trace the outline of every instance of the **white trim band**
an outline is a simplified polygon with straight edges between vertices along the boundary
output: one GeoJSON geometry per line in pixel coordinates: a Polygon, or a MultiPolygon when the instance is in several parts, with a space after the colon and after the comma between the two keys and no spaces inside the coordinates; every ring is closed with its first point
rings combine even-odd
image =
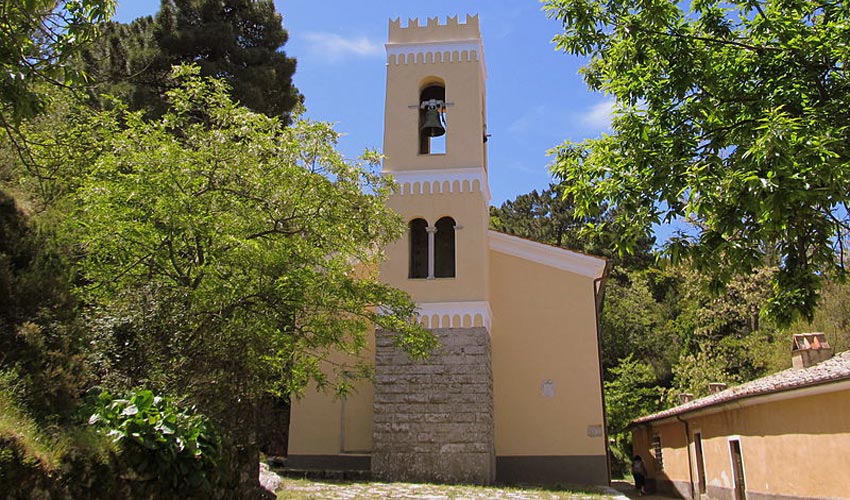
{"type": "Polygon", "coordinates": [[[405,54],[421,54],[469,51],[481,54],[483,46],[481,40],[471,39],[467,40],[447,41],[417,42],[387,43],[385,45],[387,55],[391,56],[405,54]]]}
{"type": "Polygon", "coordinates": [[[393,179],[400,185],[395,194],[400,195],[436,194],[450,193],[482,192],[486,202],[490,202],[491,196],[486,173],[482,167],[467,168],[397,171],[384,171],[383,174],[392,175],[393,179]]]}
{"type": "Polygon", "coordinates": [[[387,64],[414,64],[443,63],[479,61],[482,79],[487,80],[486,66],[483,43],[480,39],[470,39],[466,40],[450,41],[386,43],[387,64]]]}
{"type": "Polygon", "coordinates": [[[443,302],[421,303],[417,304],[417,311],[420,316],[420,322],[427,328],[460,328],[485,327],[490,332],[492,321],[492,314],[489,302],[485,301],[470,301],[468,302],[443,302]]]}
{"type": "Polygon", "coordinates": [[[591,256],[513,236],[495,231],[489,229],[489,248],[494,251],[521,258],[590,278],[597,279],[602,277],[606,266],[606,260],[603,258],[591,256]]]}

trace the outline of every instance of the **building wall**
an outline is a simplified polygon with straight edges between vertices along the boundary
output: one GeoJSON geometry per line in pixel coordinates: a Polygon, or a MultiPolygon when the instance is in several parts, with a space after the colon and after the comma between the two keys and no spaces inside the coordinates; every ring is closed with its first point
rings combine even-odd
{"type": "MultiPolygon", "coordinates": [[[[493,314],[491,333],[496,466],[496,480],[505,482],[606,484],[608,479],[604,437],[601,433],[603,422],[598,357],[593,279],[495,251],[490,251],[492,290],[490,298],[493,314]]],[[[302,398],[293,404],[290,455],[303,465],[305,455],[318,464],[332,456],[345,460],[344,454],[372,449],[372,412],[373,388],[365,382],[343,402],[328,394],[308,390],[302,398]],[[348,420],[345,426],[341,425],[343,414],[348,420]]],[[[464,329],[448,329],[449,333],[464,329]]]]}
{"type": "Polygon", "coordinates": [[[471,328],[445,328],[432,330],[441,346],[426,360],[411,360],[393,341],[391,334],[378,329],[375,372],[374,443],[371,465],[373,476],[381,480],[490,484],[495,478],[495,461],[493,435],[493,403],[489,332],[483,327],[471,328]]]}
{"type": "MultiPolygon", "coordinates": [[[[334,395],[332,387],[320,390],[311,382],[302,395],[292,401],[289,435],[289,467],[297,469],[304,468],[335,469],[370,469],[368,456],[372,448],[372,409],[374,397],[374,386],[371,380],[360,380],[354,384],[353,390],[342,399],[334,395]]],[[[358,358],[374,364],[374,333],[367,333],[367,346],[358,358]]],[[[333,353],[329,359],[335,363],[354,362],[354,357],[340,353],[333,353]]],[[[330,365],[326,365],[325,373],[332,378],[333,370],[330,365]]]]}
{"type": "Polygon", "coordinates": [[[641,456],[646,467],[651,488],[663,493],[689,498],[691,494],[688,469],[689,465],[687,451],[685,428],[683,424],[675,421],[653,426],[641,426],[633,431],[633,446],[634,454],[641,456]],[[653,438],[656,434],[661,440],[661,454],[657,453],[653,445],[653,438]]]}
{"type": "MultiPolygon", "coordinates": [[[[729,441],[737,438],[740,442],[748,498],[850,498],[850,417],[850,389],[836,392],[800,397],[739,408],[694,418],[686,418],[691,436],[690,451],[695,483],[698,477],[692,435],[699,431],[702,435],[706,479],[705,498],[734,498],[732,464],[729,441]]],[[[654,427],[662,436],[665,469],[654,478],[676,484],[690,483],[688,456],[683,439],[685,425],[677,422],[654,427]]],[[[642,429],[634,433],[636,449],[648,450],[642,429]]]]}
{"type": "MultiPolygon", "coordinates": [[[[407,28],[392,20],[389,31],[383,172],[394,175],[402,186],[387,203],[407,221],[423,217],[431,227],[444,215],[455,219],[456,276],[451,278],[409,279],[409,240],[406,236],[385,248],[386,258],[380,269],[380,280],[408,292],[422,309],[437,312],[422,319],[424,325],[446,335],[463,335],[467,331],[485,335],[489,354],[476,375],[489,374],[494,432],[489,435],[489,446],[495,446],[497,480],[511,482],[587,483],[602,484],[608,481],[600,382],[594,279],[490,249],[485,133],[485,70],[477,16],[469,16],[464,24],[451,17],[443,24],[432,18],[423,26],[412,20],[407,28]],[[436,81],[445,85],[447,108],[446,152],[442,154],[419,154],[419,94],[425,84],[436,81]]],[[[412,385],[402,392],[394,392],[415,372],[392,373],[391,363],[408,364],[399,358],[387,365],[379,352],[378,392],[365,387],[342,402],[311,391],[293,405],[290,460],[325,464],[360,451],[373,450],[371,469],[380,475],[401,464],[392,460],[407,449],[426,455],[438,444],[463,453],[467,444],[487,447],[487,436],[476,436],[477,442],[458,441],[438,426],[414,425],[425,441],[396,442],[393,425],[425,415],[470,413],[429,409],[428,404],[443,405],[451,397],[451,380],[441,380],[423,390],[412,385]],[[422,408],[395,407],[397,397],[404,403],[423,403],[422,408]],[[443,433],[446,443],[436,441],[443,433]]],[[[483,474],[469,478],[444,476],[438,467],[429,466],[432,479],[488,482],[483,474]]],[[[444,372],[453,366],[438,354],[434,366],[444,372]]],[[[413,468],[419,468],[417,453],[409,453],[413,468]]],[[[604,270],[604,261],[593,258],[595,269],[604,270]]],[[[485,421],[488,412],[475,410],[485,421]]],[[[470,391],[457,392],[459,399],[470,391]]]]}
{"type": "MultiPolygon", "coordinates": [[[[492,334],[496,430],[497,475],[501,481],[506,476],[518,480],[550,464],[553,470],[547,482],[604,483],[608,482],[605,441],[601,430],[604,423],[601,396],[593,280],[492,250],[491,255],[491,303],[494,315],[492,334]]],[[[536,483],[544,478],[534,477],[536,483]]]]}

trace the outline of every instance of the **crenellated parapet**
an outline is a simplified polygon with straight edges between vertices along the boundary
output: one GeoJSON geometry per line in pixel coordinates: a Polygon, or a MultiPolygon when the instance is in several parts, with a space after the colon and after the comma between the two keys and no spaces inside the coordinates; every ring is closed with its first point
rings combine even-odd
{"type": "Polygon", "coordinates": [[[422,24],[419,19],[413,18],[409,19],[407,26],[402,26],[401,18],[391,19],[389,23],[389,30],[388,45],[396,44],[417,43],[437,40],[444,41],[475,40],[481,40],[478,14],[474,15],[467,15],[465,23],[460,23],[457,16],[447,17],[445,23],[440,23],[439,17],[428,18],[426,23],[422,24]]]}
{"type": "Polygon", "coordinates": [[[484,54],[479,25],[478,15],[466,15],[466,23],[460,23],[457,16],[446,18],[446,23],[441,23],[438,17],[428,18],[424,24],[417,19],[409,19],[407,26],[402,26],[400,17],[389,21],[389,40],[385,47],[387,52],[387,63],[393,65],[432,64],[474,62],[480,63],[483,73],[484,69],[484,54]]]}

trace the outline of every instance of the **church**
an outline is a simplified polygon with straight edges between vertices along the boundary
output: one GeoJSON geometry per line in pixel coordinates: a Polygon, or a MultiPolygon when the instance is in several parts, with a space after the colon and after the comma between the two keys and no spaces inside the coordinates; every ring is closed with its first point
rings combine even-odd
{"type": "Polygon", "coordinates": [[[381,280],[407,292],[416,302],[422,324],[433,332],[441,344],[428,360],[412,361],[392,343],[392,332],[377,330],[362,355],[374,364],[374,380],[364,380],[344,399],[311,388],[292,404],[288,464],[292,469],[363,470],[380,480],[488,484],[607,484],[609,480],[601,380],[598,321],[608,265],[603,259],[489,230],[489,185],[490,169],[487,152],[486,68],[478,16],[467,16],[464,20],[429,18],[427,22],[390,20],[387,48],[383,174],[392,176],[399,186],[388,202],[407,221],[408,235],[385,249],[387,258],[379,270],[381,280]]]}

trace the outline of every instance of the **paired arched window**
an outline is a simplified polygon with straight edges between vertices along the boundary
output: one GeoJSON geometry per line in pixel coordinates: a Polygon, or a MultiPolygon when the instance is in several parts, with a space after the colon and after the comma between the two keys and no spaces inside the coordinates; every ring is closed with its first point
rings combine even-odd
{"type": "Polygon", "coordinates": [[[455,277],[456,273],[455,234],[455,220],[450,217],[442,217],[433,227],[429,227],[425,219],[419,218],[411,220],[408,225],[409,229],[410,256],[409,263],[409,278],[414,279],[429,278],[446,278],[455,277]]]}
{"type": "Polygon", "coordinates": [[[409,263],[409,278],[428,278],[428,244],[427,221],[420,218],[409,221],[410,260],[409,263]]]}
{"type": "Polygon", "coordinates": [[[438,278],[451,277],[455,277],[455,221],[450,217],[443,217],[437,221],[436,226],[434,257],[434,276],[438,278]]]}

